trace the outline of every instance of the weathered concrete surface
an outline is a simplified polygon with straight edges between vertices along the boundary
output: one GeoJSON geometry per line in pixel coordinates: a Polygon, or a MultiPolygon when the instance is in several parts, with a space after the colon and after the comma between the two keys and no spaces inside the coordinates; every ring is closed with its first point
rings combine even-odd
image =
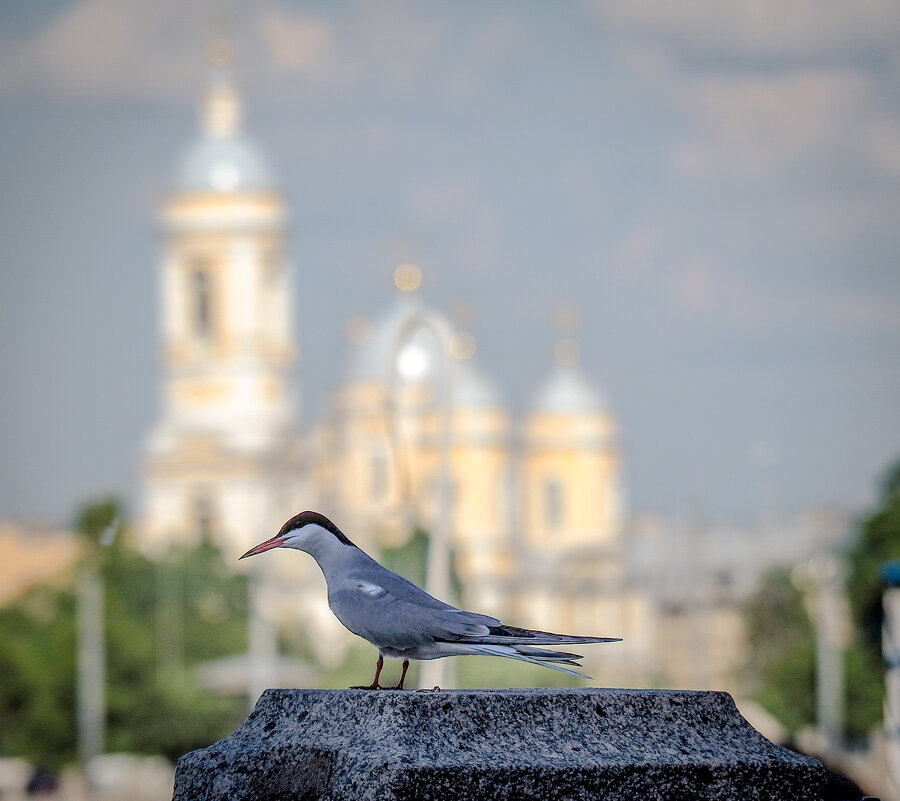
{"type": "Polygon", "coordinates": [[[820,763],[775,746],[748,725],[727,693],[600,689],[536,690],[384,691],[270,690],[262,695],[253,713],[235,734],[210,747],[187,754],[177,764],[174,801],[283,801],[305,799],[402,801],[460,799],[540,799],[546,801],[567,799],[770,800],[810,801],[819,799],[824,773],[820,763]]]}

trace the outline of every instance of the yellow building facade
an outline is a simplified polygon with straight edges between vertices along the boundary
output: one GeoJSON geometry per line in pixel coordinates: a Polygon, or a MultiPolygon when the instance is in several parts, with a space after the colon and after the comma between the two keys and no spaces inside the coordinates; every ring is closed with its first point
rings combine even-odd
{"type": "Polygon", "coordinates": [[[370,549],[401,544],[417,526],[429,532],[442,525],[449,528],[454,567],[466,606],[524,625],[563,631],[598,632],[622,636],[625,642],[596,656],[591,675],[619,683],[640,680],[653,660],[652,616],[646,599],[630,583],[627,575],[617,426],[609,407],[571,357],[572,342],[535,392],[527,414],[519,423],[513,420],[495,387],[471,358],[452,358],[453,326],[440,312],[422,305],[415,293],[400,293],[391,308],[372,325],[369,337],[352,351],[344,383],[328,406],[328,414],[315,428],[315,485],[323,507],[348,526],[370,549]],[[441,509],[442,459],[446,459],[445,490],[452,502],[441,509]]]}

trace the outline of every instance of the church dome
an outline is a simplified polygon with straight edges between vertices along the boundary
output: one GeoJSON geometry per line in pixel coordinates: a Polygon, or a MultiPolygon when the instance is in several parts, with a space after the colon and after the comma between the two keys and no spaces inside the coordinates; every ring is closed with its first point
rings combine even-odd
{"type": "MultiPolygon", "coordinates": [[[[390,374],[392,353],[399,333],[408,319],[420,313],[434,313],[417,303],[408,293],[400,296],[382,317],[376,321],[368,339],[357,347],[351,359],[349,377],[350,382],[376,381],[385,382],[390,374]]],[[[419,330],[399,355],[400,360],[406,362],[406,373],[414,378],[427,378],[434,372],[437,355],[434,339],[426,330],[419,330]]]]}
{"type": "Polygon", "coordinates": [[[595,389],[575,365],[559,365],[551,376],[546,379],[535,394],[532,406],[532,414],[581,414],[588,415],[601,413],[606,410],[607,404],[601,393],[595,389]]]}
{"type": "Polygon", "coordinates": [[[234,192],[264,190],[272,188],[273,182],[269,168],[261,154],[253,145],[242,138],[216,139],[203,136],[192,145],[180,164],[176,177],[176,188],[181,191],[190,192],[199,191],[234,192]]]}
{"type": "MultiPolygon", "coordinates": [[[[350,383],[372,382],[385,383],[391,374],[391,360],[397,338],[406,322],[418,316],[435,317],[449,328],[449,324],[440,313],[421,304],[409,294],[403,293],[374,325],[370,337],[356,348],[350,362],[348,378],[350,383]]],[[[440,377],[440,359],[438,343],[431,331],[421,327],[408,340],[398,353],[398,378],[402,380],[436,382],[440,377]]],[[[499,395],[492,383],[473,362],[451,359],[453,370],[451,389],[454,407],[476,409],[500,406],[499,395]]]]}
{"type": "Polygon", "coordinates": [[[452,388],[453,406],[458,409],[475,410],[482,410],[501,407],[501,400],[495,386],[479,368],[469,362],[456,362],[457,368],[454,375],[452,388]]]}
{"type": "Polygon", "coordinates": [[[240,129],[241,117],[240,100],[231,83],[220,77],[208,90],[203,112],[203,130],[182,159],[175,177],[176,190],[183,192],[215,192],[222,193],[258,191],[272,188],[274,182],[267,162],[259,150],[244,137],[240,129]]]}

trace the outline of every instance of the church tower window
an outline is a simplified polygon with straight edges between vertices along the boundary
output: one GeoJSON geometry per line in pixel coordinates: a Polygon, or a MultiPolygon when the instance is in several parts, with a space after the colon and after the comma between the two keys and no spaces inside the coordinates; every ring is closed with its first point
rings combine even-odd
{"type": "Polygon", "coordinates": [[[565,501],[564,488],[561,481],[554,476],[545,480],[543,489],[544,509],[544,520],[547,527],[554,530],[562,527],[565,516],[565,501]]]}
{"type": "Polygon", "coordinates": [[[192,276],[192,326],[194,334],[201,339],[209,339],[212,334],[213,311],[212,306],[212,276],[207,269],[200,268],[193,271],[192,276]]]}

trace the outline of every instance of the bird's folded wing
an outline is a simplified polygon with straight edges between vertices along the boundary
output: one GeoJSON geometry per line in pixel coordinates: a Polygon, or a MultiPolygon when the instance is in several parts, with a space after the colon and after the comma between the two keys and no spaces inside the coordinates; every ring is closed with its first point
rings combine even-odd
{"type": "Polygon", "coordinates": [[[352,631],[379,645],[406,648],[430,641],[505,645],[526,644],[530,646],[587,643],[612,642],[618,638],[565,635],[504,625],[497,618],[459,609],[436,599],[413,583],[379,566],[377,571],[363,572],[348,578],[339,591],[330,596],[332,607],[342,621],[352,631]]]}
{"type": "Polygon", "coordinates": [[[476,637],[488,635],[491,626],[498,626],[501,622],[493,617],[464,611],[440,601],[401,577],[384,570],[380,575],[349,577],[341,586],[329,592],[329,601],[333,610],[348,629],[378,645],[400,648],[407,648],[433,641],[456,641],[463,637],[476,637]]]}
{"type": "Polygon", "coordinates": [[[496,624],[496,618],[469,612],[447,605],[439,607],[419,604],[417,598],[404,598],[387,592],[384,599],[390,607],[390,612],[396,625],[402,622],[412,628],[428,634],[436,640],[455,640],[461,637],[476,637],[488,635],[491,626],[496,624]]]}

